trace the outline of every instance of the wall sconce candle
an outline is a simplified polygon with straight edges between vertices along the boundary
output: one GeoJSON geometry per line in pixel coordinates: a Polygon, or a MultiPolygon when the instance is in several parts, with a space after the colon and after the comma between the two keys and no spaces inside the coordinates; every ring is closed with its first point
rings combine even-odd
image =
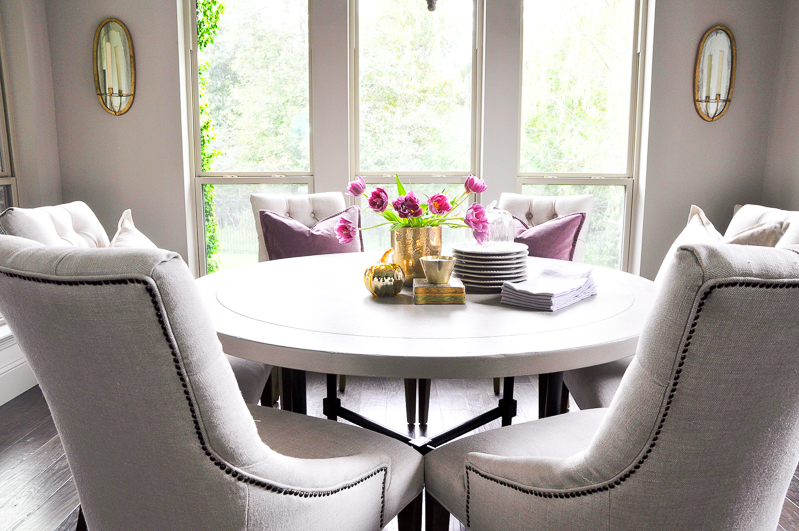
{"type": "Polygon", "coordinates": [[[135,66],[132,39],[126,26],[116,18],[110,18],[103,21],[98,27],[95,34],[93,51],[94,55],[94,77],[97,96],[102,107],[112,115],[121,115],[128,111],[133,102],[135,83],[135,66]]]}
{"type": "Polygon", "coordinates": [[[729,29],[723,26],[714,26],[705,33],[700,42],[697,56],[694,83],[694,101],[697,112],[705,121],[715,121],[725,114],[730,105],[734,86],[736,63],[736,49],[734,37],[729,29]],[[715,79],[715,87],[712,86],[714,70],[716,74],[715,79]],[[716,53],[719,60],[714,61],[716,53]]]}

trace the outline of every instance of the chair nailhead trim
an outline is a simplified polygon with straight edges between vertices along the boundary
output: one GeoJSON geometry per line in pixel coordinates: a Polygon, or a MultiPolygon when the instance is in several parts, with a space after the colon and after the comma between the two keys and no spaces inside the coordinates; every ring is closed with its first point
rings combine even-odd
{"type": "Polygon", "coordinates": [[[786,289],[799,288],[799,283],[780,280],[770,280],[755,282],[724,282],[709,286],[703,293],[696,307],[685,338],[681,347],[681,356],[672,377],[670,390],[662,409],[658,426],[646,445],[646,449],[635,464],[629,467],[614,478],[604,483],[590,487],[562,492],[555,492],[520,486],[488,475],[469,465],[465,465],[466,475],[466,526],[470,528],[470,473],[489,481],[525,494],[548,499],[562,499],[578,497],[601,492],[605,492],[618,486],[641,468],[655,447],[669,413],[684,367],[691,341],[696,331],[700,315],[708,298],[714,290],[734,287],[764,289],[786,289]]]}
{"type": "Polygon", "coordinates": [[[384,528],[386,483],[388,467],[384,466],[378,468],[367,475],[333,489],[314,491],[284,488],[273,484],[234,468],[213,452],[207,443],[196,413],[196,406],[187,385],[187,378],[183,370],[177,347],[172,341],[167,324],[162,315],[156,290],[150,282],[135,278],[99,280],[94,281],[86,280],[74,281],[54,280],[0,271],[2,275],[12,278],[39,283],[63,286],[106,286],[110,285],[143,284],[151,300],[156,318],[160,326],[170,352],[183,393],[188,405],[200,448],[212,464],[237,481],[256,486],[277,494],[306,498],[311,497],[327,497],[352,488],[382,473],[380,528],[384,528]]]}

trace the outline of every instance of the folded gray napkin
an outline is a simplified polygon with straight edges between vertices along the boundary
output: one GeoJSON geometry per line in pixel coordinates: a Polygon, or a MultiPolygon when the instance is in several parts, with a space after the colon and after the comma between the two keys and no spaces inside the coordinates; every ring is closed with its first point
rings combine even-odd
{"type": "Polygon", "coordinates": [[[596,286],[592,276],[590,267],[576,271],[572,268],[553,266],[548,266],[532,273],[528,279],[517,282],[506,281],[503,285],[501,303],[508,304],[541,311],[556,311],[591,296],[596,294],[596,286]]]}

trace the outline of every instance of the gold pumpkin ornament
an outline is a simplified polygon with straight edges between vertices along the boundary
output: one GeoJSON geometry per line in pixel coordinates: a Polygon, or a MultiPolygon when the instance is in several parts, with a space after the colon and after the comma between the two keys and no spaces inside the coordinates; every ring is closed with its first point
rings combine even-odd
{"type": "Polygon", "coordinates": [[[373,295],[378,297],[395,296],[399,294],[402,290],[404,285],[405,275],[400,265],[392,263],[386,261],[387,257],[394,251],[393,248],[385,252],[378,263],[366,269],[364,276],[364,282],[366,287],[373,295]]]}

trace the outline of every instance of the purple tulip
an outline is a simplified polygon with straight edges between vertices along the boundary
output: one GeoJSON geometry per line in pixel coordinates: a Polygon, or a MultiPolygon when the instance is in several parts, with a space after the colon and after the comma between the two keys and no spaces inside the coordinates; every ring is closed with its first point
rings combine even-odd
{"type": "Polygon", "coordinates": [[[339,219],[339,220],[336,226],[336,234],[338,241],[342,244],[346,244],[351,243],[354,239],[358,229],[354,223],[343,217],[339,219]]]}
{"type": "Polygon", "coordinates": [[[428,203],[429,211],[433,214],[445,214],[450,211],[452,208],[448,201],[447,197],[443,194],[439,193],[434,195],[429,198],[428,203]]]}
{"type": "Polygon", "coordinates": [[[400,218],[406,218],[419,217],[423,215],[423,211],[421,208],[418,200],[413,192],[409,191],[405,196],[398,197],[392,204],[394,209],[400,218]]]}
{"type": "Polygon", "coordinates": [[[490,229],[490,224],[486,217],[485,209],[480,203],[474,203],[470,205],[464,218],[464,223],[469,227],[473,229],[473,234],[478,243],[481,244],[485,242],[489,235],[490,229]]]}
{"type": "Polygon", "coordinates": [[[389,204],[388,199],[388,195],[383,188],[377,187],[371,194],[368,200],[368,205],[374,212],[381,213],[385,211],[389,204]]]}
{"type": "Polygon", "coordinates": [[[467,192],[472,193],[481,193],[487,189],[487,186],[484,180],[477,178],[473,175],[469,175],[465,182],[465,188],[467,192]]]}
{"type": "Polygon", "coordinates": [[[364,179],[360,176],[356,176],[356,179],[350,182],[348,186],[346,194],[353,197],[357,197],[364,194],[366,186],[364,179]]]}

